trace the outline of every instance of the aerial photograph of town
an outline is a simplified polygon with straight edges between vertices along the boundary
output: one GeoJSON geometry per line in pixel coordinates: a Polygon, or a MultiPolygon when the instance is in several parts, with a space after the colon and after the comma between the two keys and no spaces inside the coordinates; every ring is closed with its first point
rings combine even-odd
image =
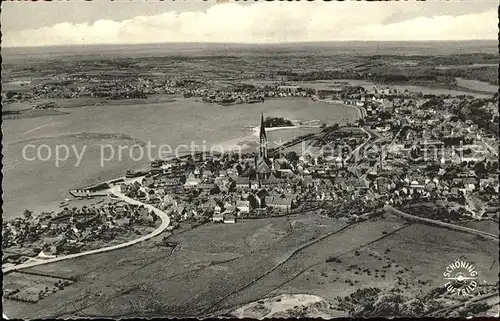
{"type": "Polygon", "coordinates": [[[2,4],[2,227],[3,319],[100,318],[223,318],[470,317],[499,316],[499,215],[498,2],[492,2],[263,2],[221,1],[8,2],[2,4]]]}

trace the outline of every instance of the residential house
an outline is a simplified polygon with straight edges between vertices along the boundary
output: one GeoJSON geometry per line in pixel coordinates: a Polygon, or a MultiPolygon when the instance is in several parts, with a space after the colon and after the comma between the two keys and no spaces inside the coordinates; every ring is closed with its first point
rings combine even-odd
{"type": "Polygon", "coordinates": [[[215,186],[215,184],[211,183],[202,183],[200,184],[199,184],[197,188],[203,191],[208,192],[214,188],[215,186]]]}
{"type": "Polygon", "coordinates": [[[160,185],[166,187],[175,187],[179,185],[180,185],[180,183],[179,178],[175,178],[161,177],[160,181],[160,185]]]}
{"type": "Polygon", "coordinates": [[[295,175],[291,169],[280,169],[276,171],[276,174],[281,178],[285,178],[289,179],[295,177],[295,175]]]}
{"type": "Polygon", "coordinates": [[[240,213],[249,213],[250,209],[250,201],[246,200],[237,200],[235,205],[236,209],[238,209],[240,213]]]}
{"type": "Polygon", "coordinates": [[[272,165],[274,169],[275,170],[279,170],[277,171],[287,168],[289,168],[288,160],[285,158],[275,158],[272,165]]]}
{"type": "Polygon", "coordinates": [[[464,178],[463,183],[466,190],[470,192],[474,191],[476,189],[477,179],[473,177],[466,177],[468,178],[464,178]]]}
{"type": "Polygon", "coordinates": [[[431,192],[435,190],[437,186],[436,185],[434,182],[427,182],[425,185],[425,190],[429,192],[431,192]]]}
{"type": "Polygon", "coordinates": [[[235,178],[239,175],[238,174],[237,170],[233,169],[234,168],[230,168],[226,170],[227,176],[231,178],[235,178]]]}
{"type": "Polygon", "coordinates": [[[201,179],[196,178],[194,174],[192,173],[190,174],[189,174],[184,185],[184,188],[190,189],[193,188],[197,188],[201,181],[199,180],[201,179]]]}
{"type": "Polygon", "coordinates": [[[213,218],[212,216],[212,220],[215,224],[215,222],[224,222],[224,214],[223,214],[219,212],[218,213],[214,213],[213,218]]]}
{"type": "Polygon", "coordinates": [[[223,205],[224,211],[225,212],[232,212],[234,209],[233,205],[227,201],[225,201],[223,205]]]}
{"type": "Polygon", "coordinates": [[[247,177],[238,177],[235,179],[235,183],[236,189],[240,190],[241,189],[243,190],[251,188],[250,187],[250,179],[247,177]]]}
{"type": "Polygon", "coordinates": [[[272,196],[268,197],[266,197],[265,200],[267,207],[273,208],[277,208],[283,210],[288,211],[292,208],[294,204],[292,199],[290,198],[283,198],[272,196]]]}
{"type": "Polygon", "coordinates": [[[215,178],[215,184],[219,186],[221,192],[226,191],[226,192],[229,190],[230,182],[228,177],[224,176],[220,176],[220,177],[215,178]]]}
{"type": "Polygon", "coordinates": [[[179,205],[177,206],[173,209],[175,214],[178,216],[184,216],[187,211],[185,207],[183,205],[179,205]]]}
{"type": "Polygon", "coordinates": [[[208,170],[204,170],[202,174],[202,178],[205,179],[210,178],[214,175],[212,171],[208,170]]]}
{"type": "Polygon", "coordinates": [[[303,178],[303,183],[305,187],[312,187],[314,184],[313,180],[311,175],[304,175],[303,178]]]}
{"type": "Polygon", "coordinates": [[[483,191],[487,189],[489,187],[493,187],[496,185],[498,185],[498,180],[491,178],[485,178],[479,180],[479,187],[481,191],[483,191]]]}
{"type": "Polygon", "coordinates": [[[271,173],[267,179],[262,179],[260,180],[260,184],[262,188],[274,186],[279,185],[279,183],[282,181],[278,179],[272,174],[271,173]]]}
{"type": "Polygon", "coordinates": [[[258,181],[251,181],[250,184],[250,188],[251,190],[255,190],[259,189],[260,185],[258,181]]]}
{"type": "Polygon", "coordinates": [[[216,201],[213,199],[209,199],[209,200],[201,204],[200,207],[201,211],[205,212],[208,211],[215,211],[215,208],[217,205],[216,201]]]}
{"type": "Polygon", "coordinates": [[[419,192],[423,191],[425,189],[425,185],[419,182],[419,181],[414,180],[410,182],[410,194],[414,194],[413,193],[418,191],[419,192]]]}

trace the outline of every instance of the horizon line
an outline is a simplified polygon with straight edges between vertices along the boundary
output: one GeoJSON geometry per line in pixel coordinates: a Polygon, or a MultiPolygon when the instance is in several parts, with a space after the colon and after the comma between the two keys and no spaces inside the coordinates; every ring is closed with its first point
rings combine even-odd
{"type": "Polygon", "coordinates": [[[445,42],[449,43],[452,42],[456,43],[463,42],[497,42],[499,39],[466,39],[456,40],[450,39],[448,40],[339,40],[317,41],[301,41],[279,42],[268,42],[264,43],[252,42],[218,42],[202,41],[196,42],[192,41],[178,42],[158,42],[136,43],[101,43],[79,44],[58,44],[50,45],[28,46],[15,46],[1,45],[2,49],[15,49],[46,48],[69,47],[114,46],[130,46],[153,45],[185,44],[225,45],[234,46],[242,45],[265,46],[280,45],[309,44],[309,45],[316,44],[343,43],[430,43],[445,42]]]}

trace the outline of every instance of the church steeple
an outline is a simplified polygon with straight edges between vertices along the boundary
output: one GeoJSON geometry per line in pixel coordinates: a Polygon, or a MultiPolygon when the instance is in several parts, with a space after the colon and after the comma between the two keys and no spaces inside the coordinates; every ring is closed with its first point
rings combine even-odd
{"type": "Polygon", "coordinates": [[[263,137],[267,139],[266,137],[265,128],[263,112],[261,114],[261,120],[260,131],[260,135],[261,139],[263,137]]]}
{"type": "Polygon", "coordinates": [[[263,113],[261,113],[261,122],[259,138],[259,157],[256,163],[256,168],[257,176],[259,180],[268,178],[271,173],[271,169],[269,165],[270,165],[268,158],[267,143],[267,138],[265,130],[265,126],[263,113]]]}
{"type": "Polygon", "coordinates": [[[265,130],[265,126],[263,113],[261,113],[261,121],[259,139],[259,157],[262,158],[267,159],[267,138],[265,130]]]}

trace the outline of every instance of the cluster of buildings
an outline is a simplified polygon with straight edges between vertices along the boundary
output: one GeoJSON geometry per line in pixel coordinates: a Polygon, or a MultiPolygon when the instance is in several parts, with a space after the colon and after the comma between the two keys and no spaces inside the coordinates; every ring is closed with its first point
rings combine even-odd
{"type": "Polygon", "coordinates": [[[227,104],[252,103],[262,102],[266,99],[271,98],[300,97],[311,97],[315,91],[311,89],[305,89],[300,86],[275,84],[273,85],[257,86],[246,84],[242,84],[225,88],[211,89],[199,89],[199,88],[184,92],[184,97],[202,97],[203,102],[216,103],[223,105],[227,104]]]}
{"type": "Polygon", "coordinates": [[[448,213],[455,217],[457,213],[478,218],[485,216],[498,217],[498,178],[498,137],[485,126],[481,129],[478,124],[469,119],[464,119],[456,114],[457,109],[472,103],[485,105],[492,104],[489,100],[480,101],[467,97],[455,97],[441,96],[379,91],[374,97],[361,96],[351,102],[366,109],[362,122],[365,128],[371,129],[376,137],[365,152],[358,157],[355,165],[362,175],[368,188],[381,195],[381,199],[388,204],[402,205],[410,203],[430,201],[442,204],[448,213]]]}
{"type": "Polygon", "coordinates": [[[202,97],[202,101],[209,103],[215,103],[223,105],[239,104],[246,103],[253,103],[264,102],[265,99],[263,95],[253,94],[248,93],[226,92],[217,90],[217,91],[213,93],[205,94],[202,97]]]}
{"type": "MultiPolygon", "coordinates": [[[[358,184],[353,173],[342,167],[343,162],[331,157],[321,157],[299,156],[294,152],[278,157],[267,149],[268,142],[262,114],[259,138],[260,142],[258,153],[245,155],[241,158],[227,155],[220,161],[208,160],[197,162],[186,160],[174,160],[169,162],[157,161],[152,163],[150,172],[141,183],[121,184],[122,192],[128,196],[150,204],[166,212],[174,222],[187,221],[203,222],[210,220],[217,222],[232,222],[239,218],[259,217],[288,214],[306,207],[311,208],[327,201],[339,200],[347,193],[349,188],[358,184]],[[334,183],[335,177],[342,177],[346,183],[336,190],[334,183]]],[[[350,143],[355,145],[366,139],[366,134],[358,137],[350,137],[350,143]]],[[[329,139],[341,139],[329,133],[329,139]]]]}
{"type": "Polygon", "coordinates": [[[43,213],[36,216],[26,210],[23,217],[3,221],[2,230],[2,247],[4,251],[3,263],[20,260],[24,257],[40,255],[45,256],[76,253],[89,248],[95,243],[112,240],[119,235],[126,234],[141,227],[155,226],[159,220],[158,216],[153,212],[142,206],[137,206],[118,201],[101,206],[76,208],[64,208],[61,212],[43,213]]]}
{"type": "MultiPolygon", "coordinates": [[[[441,204],[445,210],[443,220],[452,220],[463,216],[481,218],[498,216],[498,174],[497,147],[490,145],[492,136],[469,120],[461,120],[452,113],[454,105],[463,103],[463,98],[442,97],[437,107],[428,101],[435,101],[436,97],[429,97],[403,92],[379,90],[375,93],[350,97],[351,102],[364,110],[363,117],[359,123],[364,132],[325,129],[312,140],[315,147],[306,154],[283,157],[270,153],[267,148],[267,139],[262,118],[258,155],[247,155],[235,160],[229,156],[220,162],[207,161],[200,163],[179,162],[175,164],[155,163],[149,176],[144,179],[140,196],[179,220],[232,222],[239,217],[286,214],[307,204],[318,204],[326,214],[355,220],[366,211],[379,209],[386,205],[403,206],[409,204],[431,202],[441,204]],[[324,149],[322,145],[338,145],[340,149],[324,149]],[[364,146],[357,152],[355,146],[364,146]],[[345,146],[350,153],[344,152],[345,146]]],[[[124,187],[129,193],[131,187],[124,187]]]]}
{"type": "MultiPolygon", "coordinates": [[[[196,221],[203,222],[211,219],[216,222],[234,222],[237,217],[249,217],[267,215],[277,215],[289,213],[298,207],[302,201],[301,196],[307,191],[312,190],[313,182],[310,174],[303,173],[298,175],[292,169],[292,163],[285,158],[269,158],[267,147],[267,138],[264,127],[264,120],[263,115],[261,119],[260,146],[258,155],[248,155],[241,159],[237,159],[226,155],[224,159],[220,161],[210,160],[198,163],[178,160],[169,163],[157,162],[152,164],[151,174],[145,177],[141,184],[137,183],[128,185],[122,184],[122,190],[127,196],[136,198],[142,201],[153,205],[164,211],[175,221],[196,221]]],[[[325,183],[324,190],[328,190],[329,186],[325,183]]]]}
{"type": "Polygon", "coordinates": [[[149,77],[142,77],[134,73],[114,71],[105,73],[87,73],[64,75],[52,80],[42,80],[39,84],[32,86],[31,90],[24,90],[18,93],[14,92],[4,97],[6,102],[19,101],[31,101],[51,99],[92,98],[115,99],[143,99],[153,95],[164,94],[173,94],[182,95],[187,98],[192,97],[199,97],[205,102],[226,105],[233,104],[262,102],[265,98],[276,97],[310,97],[315,91],[297,86],[276,84],[267,86],[256,86],[245,84],[226,86],[215,83],[211,80],[194,78],[168,78],[155,76],[149,77]]]}
{"type": "MultiPolygon", "coordinates": [[[[308,140],[313,148],[302,154],[281,149],[284,156],[269,148],[262,114],[258,152],[242,155],[223,155],[221,160],[210,159],[196,160],[187,158],[168,161],[155,161],[141,183],[120,184],[123,193],[166,212],[171,217],[173,229],[182,221],[198,223],[213,222],[233,223],[239,219],[282,215],[313,208],[321,209],[323,214],[355,221],[367,212],[379,210],[385,205],[401,206],[427,203],[440,204],[443,211],[438,219],[452,221],[464,217],[498,219],[498,136],[486,126],[456,114],[470,103],[490,108],[491,101],[472,100],[468,97],[430,96],[383,89],[369,91],[343,86],[333,92],[322,92],[323,98],[340,99],[362,110],[357,130],[348,130],[334,126],[325,127],[320,134],[305,137],[294,141],[308,140]],[[333,149],[324,147],[341,146],[333,149]]],[[[47,214],[4,222],[2,240],[5,249],[30,246],[54,254],[79,251],[88,241],[110,239],[137,224],[155,225],[157,216],[143,207],[116,204],[98,208],[66,209],[56,215],[47,214]]],[[[288,92],[303,92],[296,87],[279,89],[288,92]]],[[[182,82],[181,87],[197,86],[192,82],[182,82]]],[[[253,92],[251,87],[241,92],[253,92]]],[[[494,118],[484,121],[494,122],[494,118]]]]}

